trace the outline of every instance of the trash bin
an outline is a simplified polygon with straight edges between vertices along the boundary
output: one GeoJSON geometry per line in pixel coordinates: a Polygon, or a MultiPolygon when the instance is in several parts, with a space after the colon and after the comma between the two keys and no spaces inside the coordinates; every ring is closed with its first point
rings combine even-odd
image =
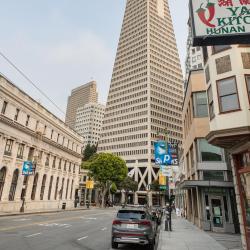
{"type": "Polygon", "coordinates": [[[66,208],[66,203],[62,203],[62,209],[65,210],[66,208]]]}

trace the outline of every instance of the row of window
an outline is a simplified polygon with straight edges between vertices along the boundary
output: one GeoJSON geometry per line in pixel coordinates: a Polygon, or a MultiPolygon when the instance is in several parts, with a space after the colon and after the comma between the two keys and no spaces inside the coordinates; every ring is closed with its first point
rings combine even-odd
{"type": "MultiPolygon", "coordinates": [[[[42,125],[40,121],[38,120],[37,119],[34,130],[37,131],[41,132],[41,134],[46,136],[50,139],[76,152],[78,152],[80,146],[66,138],[65,136],[61,135],[52,129],[50,129],[50,134],[47,133],[49,133],[47,125],[42,125]],[[41,126],[43,126],[43,131],[41,131],[41,126]]],[[[2,115],[6,115],[7,109],[9,104],[7,101],[3,101],[1,112],[2,115]]],[[[15,122],[19,122],[20,115],[21,111],[19,108],[16,108],[15,113],[13,118],[15,122]]],[[[24,124],[27,128],[31,129],[31,116],[27,114],[26,117],[25,123],[24,124]]]]}

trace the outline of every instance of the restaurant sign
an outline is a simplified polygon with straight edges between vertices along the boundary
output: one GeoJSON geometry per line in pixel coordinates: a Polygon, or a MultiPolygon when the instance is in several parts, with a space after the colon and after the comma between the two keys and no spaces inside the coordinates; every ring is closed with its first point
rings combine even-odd
{"type": "Polygon", "coordinates": [[[221,45],[230,44],[249,44],[250,34],[250,0],[190,0],[190,9],[191,23],[193,39],[193,45],[196,46],[221,45]]]}

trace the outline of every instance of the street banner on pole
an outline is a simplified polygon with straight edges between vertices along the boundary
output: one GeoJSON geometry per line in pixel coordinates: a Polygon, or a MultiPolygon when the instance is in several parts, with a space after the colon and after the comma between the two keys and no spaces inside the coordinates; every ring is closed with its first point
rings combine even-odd
{"type": "Polygon", "coordinates": [[[190,8],[191,24],[193,36],[193,46],[223,45],[230,44],[249,44],[250,38],[250,0],[190,0],[190,8]]]}
{"type": "Polygon", "coordinates": [[[169,152],[167,144],[165,141],[158,141],[154,143],[155,155],[155,163],[158,165],[171,165],[172,158],[170,153],[169,152]]]}
{"type": "Polygon", "coordinates": [[[159,177],[159,185],[166,185],[166,178],[161,172],[160,170],[159,177]]]}
{"type": "Polygon", "coordinates": [[[94,187],[94,182],[95,181],[90,180],[86,181],[86,188],[89,189],[93,189],[94,187]]]}
{"type": "Polygon", "coordinates": [[[29,161],[25,161],[23,162],[22,171],[22,175],[28,176],[34,174],[35,167],[34,169],[34,167],[33,162],[29,161]]]}
{"type": "Polygon", "coordinates": [[[172,167],[170,166],[161,165],[160,167],[161,173],[163,176],[167,177],[171,177],[172,175],[172,167]]]}

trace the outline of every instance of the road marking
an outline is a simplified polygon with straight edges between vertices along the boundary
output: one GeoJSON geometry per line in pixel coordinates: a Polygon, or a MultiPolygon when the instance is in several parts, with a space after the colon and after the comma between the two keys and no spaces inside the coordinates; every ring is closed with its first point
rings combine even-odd
{"type": "Polygon", "coordinates": [[[28,221],[32,220],[27,218],[21,218],[23,219],[18,219],[12,220],[15,222],[28,221]]]}
{"type": "Polygon", "coordinates": [[[82,237],[76,240],[78,240],[78,241],[88,238],[88,236],[83,236],[85,237],[82,237]]]}
{"type": "Polygon", "coordinates": [[[104,231],[108,229],[107,228],[105,227],[100,230],[104,231]]]}
{"type": "MultiPolygon", "coordinates": [[[[37,222],[32,223],[23,225],[22,225],[6,227],[2,227],[0,228],[0,232],[6,231],[10,231],[22,228],[30,227],[35,226],[41,224],[37,222]]],[[[50,223],[54,223],[55,221],[58,222],[74,220],[80,220],[78,219],[82,217],[83,216],[73,216],[75,217],[70,217],[58,219],[48,220],[43,222],[48,224],[50,223]]],[[[93,214],[89,214],[90,216],[99,215],[107,215],[107,213],[97,213],[93,214]]]]}
{"type": "Polygon", "coordinates": [[[37,234],[33,234],[25,236],[27,238],[36,236],[42,234],[40,233],[35,233],[37,234]]]}

